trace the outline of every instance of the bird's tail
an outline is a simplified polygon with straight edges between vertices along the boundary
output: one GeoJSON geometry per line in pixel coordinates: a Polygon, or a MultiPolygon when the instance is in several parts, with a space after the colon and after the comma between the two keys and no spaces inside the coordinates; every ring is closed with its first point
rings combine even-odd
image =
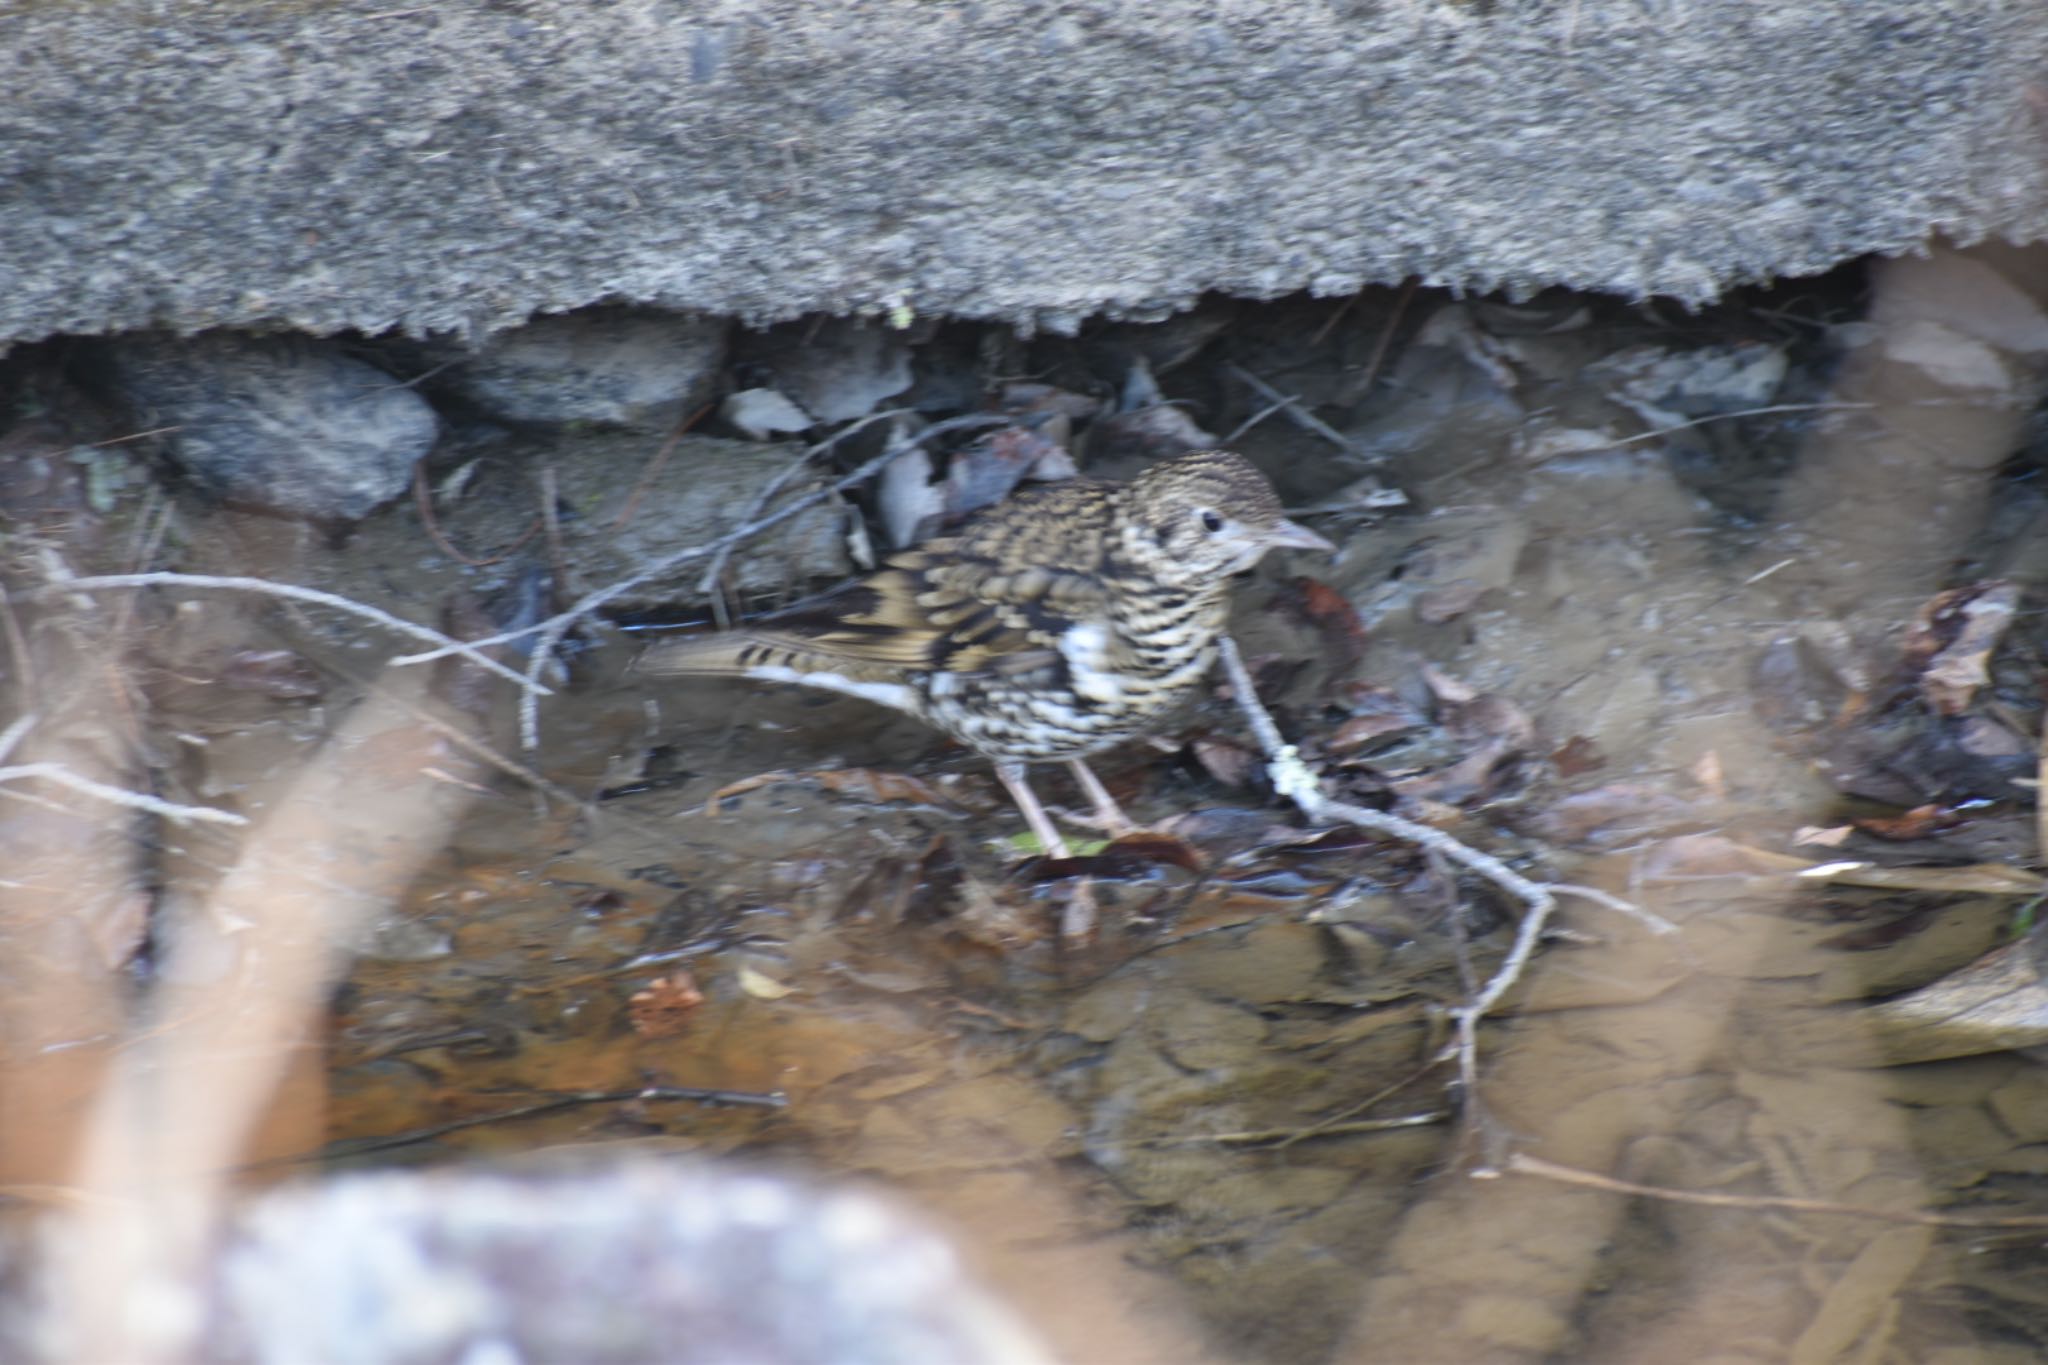
{"type": "Polygon", "coordinates": [[[742,628],[734,631],[680,638],[651,646],[632,664],[633,671],[652,676],[740,676],[767,677],[785,681],[806,681],[801,675],[824,673],[872,681],[896,681],[899,671],[821,645],[802,634],[775,630],[742,628]]]}
{"type": "Polygon", "coordinates": [[[754,634],[744,631],[681,637],[652,645],[634,660],[630,671],[655,676],[742,676],[772,642],[754,634]]]}

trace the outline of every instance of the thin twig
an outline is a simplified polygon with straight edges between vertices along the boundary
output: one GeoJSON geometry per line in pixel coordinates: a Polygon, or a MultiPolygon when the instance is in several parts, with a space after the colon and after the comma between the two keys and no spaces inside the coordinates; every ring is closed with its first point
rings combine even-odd
{"type": "Polygon", "coordinates": [[[1660,935],[1669,935],[1679,932],[1679,926],[1669,920],[1623,898],[1600,889],[1579,884],[1563,883],[1547,883],[1548,889],[1554,895],[1575,897],[1591,901],[1607,909],[1635,920],[1651,931],[1660,935]]]}
{"type": "Polygon", "coordinates": [[[1364,369],[1355,381],[1347,382],[1336,397],[1347,406],[1368,394],[1377,378],[1388,354],[1399,323],[1418,289],[1420,280],[1411,275],[1404,283],[1394,302],[1374,349],[1364,369]]]}
{"type": "Polygon", "coordinates": [[[1313,348],[1320,345],[1337,324],[1359,300],[1363,291],[1359,290],[1346,296],[1310,339],[1309,346],[1313,348]]]}
{"type": "Polygon", "coordinates": [[[1286,410],[1288,406],[1286,401],[1271,403],[1243,421],[1222,438],[1222,445],[1232,446],[1243,434],[1259,425],[1275,414],[1286,410]]]}
{"type": "Polygon", "coordinates": [[[1312,1139],[1324,1134],[1348,1131],[1354,1116],[1368,1109],[1420,1079],[1441,1063],[1441,1057],[1434,1057],[1406,1075],[1364,1098],[1295,1132],[1276,1144],[1275,1151],[1284,1150],[1298,1142],[1312,1139]]]}
{"type": "Polygon", "coordinates": [[[650,487],[686,434],[711,411],[715,404],[708,403],[681,419],[656,453],[649,461],[621,506],[612,523],[614,529],[622,529],[630,520],[646,490],[650,487]]]}
{"type": "MultiPolygon", "coordinates": [[[[135,551],[129,562],[130,572],[142,572],[155,560],[174,518],[174,509],[160,488],[153,486],[149,490],[135,551]]],[[[125,640],[131,623],[137,610],[138,595],[129,594],[119,599],[114,615],[114,627],[110,634],[111,639],[125,640]]]]}
{"type": "Polygon", "coordinates": [[[1423,1111],[1417,1113],[1387,1118],[1320,1123],[1308,1129],[1288,1128],[1174,1136],[1144,1139],[1128,1145],[1141,1148],[1164,1148],[1207,1145],[1240,1146],[1273,1144],[1277,1151],[1309,1137],[1349,1136],[1428,1126],[1444,1122],[1449,1117],[1444,1111],[1423,1111]]]}
{"type": "Polygon", "coordinates": [[[1996,1229],[2001,1228],[2029,1229],[2048,1228],[2048,1215],[1980,1215],[1947,1213],[1929,1210],[1894,1210],[1789,1196],[1744,1195],[1682,1190],[1622,1180],[1520,1153],[1509,1156],[1504,1166],[1509,1173],[1524,1174],[1616,1193],[1696,1205],[1750,1209],[1773,1209],[1854,1217],[1919,1226],[1996,1229]]]}
{"type": "Polygon", "coordinates": [[[561,529],[559,510],[560,503],[555,466],[551,462],[542,466],[539,476],[540,515],[545,531],[551,566],[557,583],[566,586],[571,582],[561,529]]]}
{"type": "Polygon", "coordinates": [[[1871,410],[1881,406],[1874,402],[1836,402],[1780,404],[1710,414],[1680,423],[1653,429],[1607,443],[1573,451],[1574,456],[1621,448],[1653,440],[1663,436],[1715,422],[1758,416],[1802,412],[1871,410]]]}
{"type": "Polygon", "coordinates": [[[321,605],[374,622],[396,633],[438,646],[431,654],[393,660],[394,665],[457,654],[525,689],[530,688],[544,695],[552,691],[481,652],[478,644],[464,643],[440,632],[361,602],[324,591],[252,577],[203,575],[168,572],[146,572],[58,579],[31,591],[30,597],[50,597],[72,592],[86,592],[145,587],[175,587],[244,591],[321,605]]]}
{"type": "Polygon", "coordinates": [[[503,561],[523,547],[540,529],[539,518],[532,521],[518,540],[504,550],[485,558],[474,558],[461,551],[445,536],[432,509],[432,500],[425,476],[425,463],[416,464],[413,484],[416,504],[424,528],[437,547],[452,558],[469,567],[485,567],[503,561]]]}
{"type": "Polygon", "coordinates": [[[146,811],[177,822],[207,822],[240,825],[248,824],[247,819],[239,814],[207,807],[175,804],[150,795],[104,784],[76,773],[56,763],[36,762],[0,767],[0,783],[29,778],[40,778],[114,805],[146,811]]]}
{"type": "MultiPolygon", "coordinates": [[[[814,456],[807,450],[789,463],[785,468],[763,486],[741,515],[742,523],[751,521],[765,510],[779,492],[809,464],[814,456]]],[[[698,591],[708,596],[717,589],[726,565],[737,543],[720,545],[712,554],[708,565],[698,584],[698,591]]]]}
{"type": "Polygon", "coordinates": [[[667,1101],[777,1109],[786,1108],[788,1098],[779,1092],[755,1092],[658,1086],[627,1090],[578,1092],[500,1111],[453,1120],[382,1137],[335,1143],[315,1152],[254,1163],[245,1169],[343,1159],[420,1143],[463,1130],[527,1118],[585,1105],[613,1103],[667,1101]]]}
{"type": "Polygon", "coordinates": [[[1299,398],[1285,394],[1234,362],[1226,362],[1222,368],[1236,378],[1245,383],[1269,402],[1280,404],[1287,416],[1299,426],[1327,440],[1350,455],[1358,453],[1352,442],[1313,414],[1299,398]]]}
{"type": "Polygon", "coordinates": [[[81,449],[96,449],[110,447],[155,436],[173,433],[183,430],[182,424],[175,424],[127,434],[122,436],[85,444],[81,449]]]}

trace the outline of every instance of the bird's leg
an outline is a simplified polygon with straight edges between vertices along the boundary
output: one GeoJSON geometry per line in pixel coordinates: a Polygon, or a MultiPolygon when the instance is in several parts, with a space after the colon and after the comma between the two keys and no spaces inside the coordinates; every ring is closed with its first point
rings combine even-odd
{"type": "MultiPolygon", "coordinates": [[[[998,762],[994,765],[997,776],[1008,791],[1043,848],[1052,856],[1064,859],[1072,857],[1070,848],[1028,785],[1023,764],[998,762]]],[[[1098,911],[1089,878],[1083,875],[1074,884],[1060,923],[1060,935],[1065,942],[1078,945],[1093,937],[1097,923],[1098,911]]],[[[1089,773],[1088,782],[1108,801],[1107,794],[1089,773]]]]}
{"type": "Polygon", "coordinates": [[[1009,793],[1044,850],[1053,856],[1064,859],[1072,856],[1070,848],[1028,785],[1023,764],[1014,762],[997,762],[995,766],[996,775],[1009,793]]]}
{"type": "Polygon", "coordinates": [[[1068,765],[1074,777],[1095,808],[1094,824],[1113,839],[1136,832],[1137,827],[1128,817],[1090,768],[1079,758],[1068,760],[1068,765]]]}

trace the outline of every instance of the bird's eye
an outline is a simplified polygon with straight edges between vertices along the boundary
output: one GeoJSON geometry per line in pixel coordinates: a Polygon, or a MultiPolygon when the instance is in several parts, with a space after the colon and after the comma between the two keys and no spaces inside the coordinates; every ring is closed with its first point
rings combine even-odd
{"type": "Polygon", "coordinates": [[[1219,532],[1225,524],[1222,516],[1212,509],[1204,509],[1200,511],[1200,519],[1205,530],[1211,533],[1219,532]]]}

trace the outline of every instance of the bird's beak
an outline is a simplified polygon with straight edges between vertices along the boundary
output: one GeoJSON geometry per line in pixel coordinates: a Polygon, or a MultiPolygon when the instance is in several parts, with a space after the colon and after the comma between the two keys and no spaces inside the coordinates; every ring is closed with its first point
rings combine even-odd
{"type": "Polygon", "coordinates": [[[1282,519],[1269,534],[1267,540],[1269,546],[1277,548],[1296,548],[1335,553],[1338,548],[1322,536],[1294,522],[1282,519]]]}

